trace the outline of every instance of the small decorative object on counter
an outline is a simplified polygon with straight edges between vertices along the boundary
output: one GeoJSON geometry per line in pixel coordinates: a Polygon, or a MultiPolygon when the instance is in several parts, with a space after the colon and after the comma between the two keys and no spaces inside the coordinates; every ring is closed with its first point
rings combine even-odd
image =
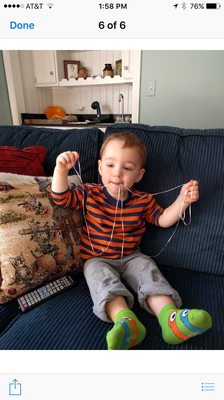
{"type": "Polygon", "coordinates": [[[116,75],[122,76],[122,59],[120,59],[116,61],[115,64],[116,66],[115,71],[116,75]]]}
{"type": "Polygon", "coordinates": [[[87,79],[88,75],[88,71],[86,67],[80,67],[78,73],[78,78],[80,78],[87,79]]]}
{"type": "Polygon", "coordinates": [[[103,77],[104,77],[108,76],[113,77],[113,73],[114,73],[112,66],[112,64],[108,64],[110,63],[106,64],[105,63],[105,68],[103,70],[103,77]]]}
{"type": "Polygon", "coordinates": [[[81,64],[80,61],[69,60],[65,60],[63,61],[64,65],[64,74],[66,79],[68,80],[73,79],[77,79],[78,75],[78,72],[81,64]]]}
{"type": "Polygon", "coordinates": [[[59,120],[64,118],[66,114],[62,107],[54,106],[48,106],[45,110],[44,112],[48,119],[51,120],[59,120]]]}
{"type": "Polygon", "coordinates": [[[70,115],[66,115],[63,119],[63,121],[74,122],[78,121],[78,119],[76,115],[68,114],[70,115]]]}

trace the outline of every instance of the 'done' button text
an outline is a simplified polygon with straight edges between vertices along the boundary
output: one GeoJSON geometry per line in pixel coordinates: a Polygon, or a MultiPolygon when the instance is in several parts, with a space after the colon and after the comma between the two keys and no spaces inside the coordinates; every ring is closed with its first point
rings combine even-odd
{"type": "Polygon", "coordinates": [[[10,29],[14,30],[15,29],[21,30],[25,30],[34,29],[35,28],[35,24],[33,23],[22,22],[10,21],[10,29]]]}

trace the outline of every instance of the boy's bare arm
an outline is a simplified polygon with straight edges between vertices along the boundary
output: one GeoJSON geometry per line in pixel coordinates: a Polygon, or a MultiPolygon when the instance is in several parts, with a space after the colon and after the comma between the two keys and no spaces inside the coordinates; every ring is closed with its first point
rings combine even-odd
{"type": "Polygon", "coordinates": [[[61,193],[66,191],[68,188],[68,173],[71,168],[75,165],[80,155],[76,152],[67,151],[67,152],[62,153],[57,157],[56,161],[56,165],[54,171],[52,182],[52,191],[57,193],[61,193]]]}
{"type": "Polygon", "coordinates": [[[163,213],[159,218],[159,225],[162,227],[167,228],[171,226],[177,222],[180,218],[181,214],[188,208],[191,203],[196,202],[199,198],[199,191],[198,182],[195,180],[191,180],[183,186],[178,197],[177,198],[170,206],[165,209],[163,213]]]}

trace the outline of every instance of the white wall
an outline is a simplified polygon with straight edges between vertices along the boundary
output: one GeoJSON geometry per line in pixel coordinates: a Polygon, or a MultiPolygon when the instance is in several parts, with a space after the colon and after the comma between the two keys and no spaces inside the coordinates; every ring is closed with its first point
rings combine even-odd
{"type": "Polygon", "coordinates": [[[186,128],[224,128],[224,51],[143,51],[142,56],[140,111],[140,122],[152,125],[168,125],[186,128]],[[156,85],[155,96],[147,96],[150,82],[156,79],[156,85]]]}
{"type": "Polygon", "coordinates": [[[96,114],[96,111],[91,108],[91,103],[94,101],[99,101],[101,109],[101,114],[121,114],[121,103],[118,102],[119,93],[122,93],[124,96],[124,113],[131,114],[132,96],[132,89],[131,85],[125,84],[120,85],[96,86],[77,87],[69,88],[57,87],[53,88],[53,104],[62,106],[67,113],[80,114],[96,114]]]}
{"type": "MultiPolygon", "coordinates": [[[[43,113],[47,106],[52,105],[53,99],[52,92],[51,88],[37,88],[35,85],[35,79],[33,63],[32,55],[32,51],[18,51],[10,53],[17,53],[19,61],[20,66],[22,86],[23,90],[24,104],[23,110],[20,109],[20,112],[33,113],[43,113]]],[[[16,92],[19,93],[19,91],[16,92]]]]}

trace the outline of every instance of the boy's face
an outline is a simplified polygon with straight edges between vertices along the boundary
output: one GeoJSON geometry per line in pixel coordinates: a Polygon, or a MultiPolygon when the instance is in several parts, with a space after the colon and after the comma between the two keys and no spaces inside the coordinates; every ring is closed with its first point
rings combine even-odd
{"type": "Polygon", "coordinates": [[[117,139],[115,139],[108,142],[103,152],[101,160],[99,160],[99,172],[101,176],[104,185],[108,185],[107,189],[109,193],[113,198],[125,200],[128,196],[128,191],[133,185],[135,183],[140,181],[145,171],[142,167],[140,156],[137,147],[123,147],[124,141],[117,139]]]}

